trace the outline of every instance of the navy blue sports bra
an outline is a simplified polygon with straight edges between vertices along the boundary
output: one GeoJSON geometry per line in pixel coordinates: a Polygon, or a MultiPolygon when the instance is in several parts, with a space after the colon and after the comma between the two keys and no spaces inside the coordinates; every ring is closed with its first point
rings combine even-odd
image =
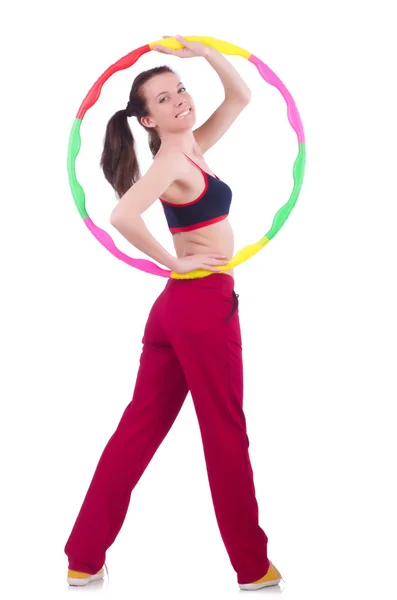
{"type": "Polygon", "coordinates": [[[188,231],[200,228],[222,220],[228,216],[232,197],[232,191],[230,187],[216,176],[215,177],[205,171],[185,154],[186,158],[196,166],[204,174],[205,185],[204,189],[200,195],[193,201],[183,204],[171,203],[159,198],[162,203],[164,211],[170,231],[173,235],[178,232],[188,231]]]}

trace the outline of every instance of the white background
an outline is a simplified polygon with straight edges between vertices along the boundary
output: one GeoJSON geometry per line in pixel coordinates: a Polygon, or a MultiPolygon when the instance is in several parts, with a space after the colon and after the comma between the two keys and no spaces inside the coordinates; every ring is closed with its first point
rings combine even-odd
{"type": "MultiPolygon", "coordinates": [[[[287,585],[255,593],[288,598],[395,598],[396,572],[396,346],[396,112],[395,21],[391,20],[392,2],[252,2],[121,2],[102,3],[70,0],[66,3],[24,2],[3,9],[1,115],[2,119],[1,320],[1,596],[56,598],[75,591],[66,584],[67,558],[63,550],[101,453],[132,396],[148,312],[167,280],[138,271],[113,257],[88,232],[74,204],[67,177],[66,160],[69,135],[77,110],[91,86],[110,65],[132,50],[167,35],[207,35],[235,43],[261,58],[281,79],[294,98],[304,125],[307,145],[306,172],[298,202],[282,229],[262,251],[235,270],[243,343],[245,386],[244,403],[261,525],[269,537],[269,557],[280,570],[287,585]]],[[[230,598],[241,592],[219,533],[211,501],[198,425],[190,393],[178,418],[134,490],[123,529],[106,555],[111,580],[85,587],[116,598],[230,598]]],[[[230,221],[235,232],[236,250],[261,238],[270,229],[274,213],[287,201],[293,185],[292,168],[297,152],[297,138],[288,121],[285,101],[279,91],[263,81],[253,64],[238,56],[227,56],[253,91],[253,100],[222,140],[205,155],[208,166],[234,190],[230,221]]],[[[76,173],[85,190],[90,218],[110,233],[118,246],[133,257],[144,256],[117,233],[107,220],[117,199],[98,166],[106,124],[114,112],[126,106],[133,78],[142,70],[164,63],[175,69],[194,98],[199,126],[223,100],[223,87],[214,69],[202,58],[182,59],[149,52],[131,68],[113,75],[84,119],[76,173]]],[[[143,215],[150,230],[171,253],[174,248],[159,201],[143,215]]],[[[152,164],[145,131],[131,118],[143,173],[152,164]]]]}

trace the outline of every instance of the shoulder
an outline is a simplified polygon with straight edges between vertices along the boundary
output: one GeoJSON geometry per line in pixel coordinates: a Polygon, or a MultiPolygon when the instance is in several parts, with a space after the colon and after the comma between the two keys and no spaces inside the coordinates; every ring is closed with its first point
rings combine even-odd
{"type": "Polygon", "coordinates": [[[168,149],[166,150],[160,150],[155,156],[153,161],[153,165],[157,165],[158,169],[167,169],[172,171],[176,176],[181,175],[187,172],[188,162],[183,152],[179,150],[168,149]]]}
{"type": "Polygon", "coordinates": [[[162,193],[175,181],[181,180],[185,178],[187,160],[182,151],[168,149],[164,149],[156,154],[148,170],[135,186],[137,186],[139,182],[141,188],[144,184],[156,190],[160,187],[162,193]]]}

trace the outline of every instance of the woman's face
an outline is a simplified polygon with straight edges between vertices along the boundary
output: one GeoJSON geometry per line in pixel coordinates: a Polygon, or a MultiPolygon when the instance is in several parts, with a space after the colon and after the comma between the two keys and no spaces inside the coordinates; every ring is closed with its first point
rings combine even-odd
{"type": "Polygon", "coordinates": [[[141,118],[141,122],[148,127],[156,127],[159,135],[166,133],[176,133],[187,129],[191,129],[195,122],[195,106],[192,98],[175,74],[171,73],[162,73],[153,77],[143,85],[143,89],[147,102],[149,116],[141,118]],[[187,114],[181,115],[187,110],[187,114]]]}

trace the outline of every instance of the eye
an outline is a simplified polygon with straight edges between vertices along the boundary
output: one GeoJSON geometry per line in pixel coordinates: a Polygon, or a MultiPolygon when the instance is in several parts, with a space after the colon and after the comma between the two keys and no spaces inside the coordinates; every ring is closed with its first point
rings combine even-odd
{"type": "MultiPolygon", "coordinates": [[[[182,90],[186,91],[186,88],[182,86],[183,87],[179,88],[178,92],[180,92],[182,90]]],[[[163,103],[163,100],[166,100],[164,99],[169,97],[167,96],[163,97],[159,102],[159,103],[163,103]]]]}

